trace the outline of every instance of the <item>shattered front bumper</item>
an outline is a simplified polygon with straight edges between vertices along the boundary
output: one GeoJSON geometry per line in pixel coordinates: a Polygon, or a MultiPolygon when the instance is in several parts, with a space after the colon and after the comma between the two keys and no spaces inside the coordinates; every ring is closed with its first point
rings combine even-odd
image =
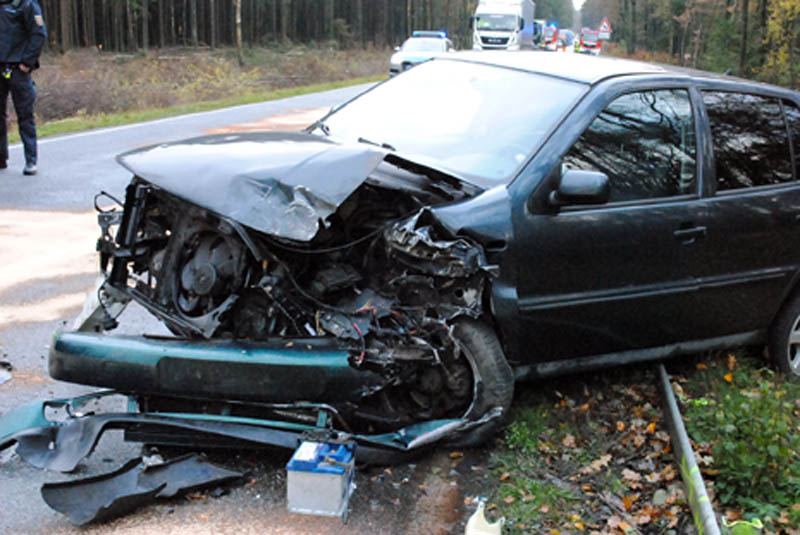
{"type": "Polygon", "coordinates": [[[331,338],[315,338],[262,342],[251,342],[227,340],[207,340],[201,341],[167,338],[110,336],[88,333],[65,332],[56,334],[50,348],[49,373],[54,379],[142,394],[152,394],[263,402],[285,402],[289,400],[318,401],[328,403],[355,401],[382,385],[382,378],[377,374],[351,366],[347,347],[331,338]]]}
{"type": "Polygon", "coordinates": [[[55,334],[50,355],[50,373],[56,379],[114,389],[75,398],[33,402],[0,417],[0,451],[16,444],[16,453],[36,467],[68,472],[74,470],[82,459],[90,454],[106,429],[123,429],[127,439],[201,447],[218,445],[248,447],[275,447],[293,449],[303,440],[357,444],[356,459],[363,464],[393,464],[405,461],[437,443],[455,438],[502,415],[499,406],[475,420],[461,418],[430,420],[380,434],[352,433],[331,403],[355,401],[383,386],[380,375],[351,366],[349,351],[334,340],[316,338],[267,343],[224,340],[206,341],[142,337],[112,337],[89,333],[66,332],[55,334]],[[203,412],[204,403],[214,401],[249,403],[271,410],[269,418],[203,412]],[[179,412],[140,410],[139,398],[150,394],[188,400],[195,409],[179,412]],[[126,410],[95,414],[89,406],[111,396],[127,398],[126,410]],[[281,417],[281,411],[306,411],[309,423],[281,417]]]}
{"type": "Polygon", "coordinates": [[[72,472],[82,459],[89,455],[106,430],[117,429],[162,433],[187,432],[196,434],[198,446],[203,446],[207,438],[230,439],[243,446],[269,446],[293,449],[304,439],[326,442],[357,442],[356,459],[363,464],[392,464],[403,462],[441,440],[484,424],[489,420],[500,416],[499,410],[491,411],[478,421],[469,421],[462,419],[436,420],[416,424],[388,433],[373,435],[347,433],[334,428],[325,407],[320,407],[316,425],[282,421],[209,414],[124,412],[100,414],[84,414],[80,411],[88,402],[120,394],[112,391],[105,391],[76,398],[34,402],[9,412],[0,419],[0,451],[16,444],[16,453],[33,466],[65,472],[72,472]],[[47,415],[54,411],[67,414],[66,418],[55,420],[47,415]]]}

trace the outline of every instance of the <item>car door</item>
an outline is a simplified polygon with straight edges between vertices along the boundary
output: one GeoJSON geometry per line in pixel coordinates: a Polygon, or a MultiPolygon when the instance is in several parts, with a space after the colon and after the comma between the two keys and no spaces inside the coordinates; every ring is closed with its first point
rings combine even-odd
{"type": "Polygon", "coordinates": [[[800,185],[792,157],[800,157],[800,108],[791,100],[723,86],[719,88],[708,87],[701,92],[710,127],[714,179],[709,205],[710,211],[707,246],[703,250],[704,257],[695,273],[698,278],[696,310],[698,321],[707,337],[718,337],[766,330],[794,281],[800,262],[800,185]]]}
{"type": "Polygon", "coordinates": [[[518,267],[517,282],[520,352],[523,361],[548,361],[651,347],[679,341],[696,318],[690,304],[695,287],[688,268],[705,235],[706,204],[699,196],[695,114],[688,88],[631,91],[612,100],[573,143],[550,174],[553,181],[568,168],[602,172],[608,176],[611,189],[609,201],[600,206],[578,205],[550,209],[545,199],[553,188],[539,187],[526,207],[515,207],[514,225],[515,239],[510,249],[518,267]]]}

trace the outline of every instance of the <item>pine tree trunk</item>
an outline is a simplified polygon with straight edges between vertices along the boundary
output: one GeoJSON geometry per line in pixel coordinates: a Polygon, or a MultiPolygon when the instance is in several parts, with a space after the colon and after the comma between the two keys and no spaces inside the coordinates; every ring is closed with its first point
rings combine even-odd
{"type": "Polygon", "coordinates": [[[189,0],[189,16],[190,18],[189,25],[191,28],[191,46],[195,47],[199,46],[198,34],[197,13],[197,5],[196,0],[189,0]]]}
{"type": "Polygon", "coordinates": [[[745,77],[746,75],[747,44],[748,34],[749,0],[742,0],[742,16],[741,39],[740,47],[739,68],[739,76],[745,77]]]}
{"type": "Polygon", "coordinates": [[[165,44],[165,32],[164,9],[163,0],[158,0],[157,8],[158,10],[158,40],[159,48],[164,48],[165,44]]]}
{"type": "Polygon", "coordinates": [[[364,24],[363,0],[355,0],[355,11],[356,23],[355,21],[357,41],[362,47],[365,43],[364,24]]]}
{"type": "Polygon", "coordinates": [[[209,11],[210,33],[210,45],[211,49],[216,48],[217,40],[217,23],[216,19],[215,6],[216,0],[209,0],[209,11]]]}
{"type": "Polygon", "coordinates": [[[235,35],[237,55],[238,60],[240,65],[244,64],[242,45],[242,33],[241,4],[241,0],[234,0],[235,14],[235,35]]]}
{"type": "Polygon", "coordinates": [[[142,48],[145,53],[147,53],[149,45],[149,0],[141,0],[142,8],[142,48]]]}
{"type": "Polygon", "coordinates": [[[289,22],[291,7],[291,0],[281,0],[280,20],[281,36],[281,40],[285,43],[288,39],[289,22]]]}
{"type": "Polygon", "coordinates": [[[70,46],[70,5],[69,0],[60,0],[59,5],[60,31],[60,48],[62,53],[66,51],[70,46]]]}
{"type": "Polygon", "coordinates": [[[135,50],[137,47],[136,39],[134,29],[134,23],[130,0],[125,0],[125,4],[126,20],[127,24],[126,29],[127,37],[127,44],[126,48],[129,50],[135,50]]]}

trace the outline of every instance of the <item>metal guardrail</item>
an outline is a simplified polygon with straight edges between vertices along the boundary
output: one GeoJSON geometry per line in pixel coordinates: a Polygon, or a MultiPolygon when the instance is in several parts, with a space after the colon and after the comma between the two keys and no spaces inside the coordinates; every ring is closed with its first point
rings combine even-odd
{"type": "Polygon", "coordinates": [[[663,364],[658,364],[659,382],[666,417],[676,458],[680,460],[680,471],[687,493],[689,503],[692,511],[693,519],[698,535],[723,535],[721,531],[711,504],[687,433],[672,389],[669,377],[663,364]]]}

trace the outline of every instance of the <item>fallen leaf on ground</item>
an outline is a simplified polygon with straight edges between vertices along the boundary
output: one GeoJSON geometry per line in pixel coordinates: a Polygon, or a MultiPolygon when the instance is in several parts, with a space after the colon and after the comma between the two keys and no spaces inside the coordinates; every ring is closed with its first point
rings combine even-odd
{"type": "Polygon", "coordinates": [[[622,518],[617,515],[613,515],[607,519],[607,524],[610,528],[614,529],[619,528],[622,523],[624,522],[622,518]]]}
{"type": "Polygon", "coordinates": [[[547,504],[543,504],[539,509],[540,512],[545,514],[549,512],[549,507],[547,504]]]}
{"type": "Polygon", "coordinates": [[[500,476],[499,480],[500,482],[504,482],[511,478],[511,473],[509,472],[505,472],[500,476]]]}
{"type": "Polygon", "coordinates": [[[731,383],[733,382],[733,375],[732,373],[728,373],[723,376],[726,382],[731,383]]]}
{"type": "Polygon", "coordinates": [[[576,441],[574,436],[570,434],[567,434],[562,441],[562,443],[565,447],[572,448],[576,447],[576,441]]]}
{"type": "Polygon", "coordinates": [[[626,424],[625,423],[621,421],[617,421],[616,424],[616,426],[617,430],[621,432],[625,430],[626,426],[626,424]]]}
{"type": "Polygon", "coordinates": [[[670,481],[674,480],[677,474],[673,466],[672,465],[668,465],[663,469],[661,474],[665,481],[670,481]]]}
{"type": "Polygon", "coordinates": [[[727,361],[727,366],[730,371],[734,370],[736,366],[736,359],[735,355],[731,354],[728,354],[727,361]]]}
{"type": "Polygon", "coordinates": [[[656,483],[660,481],[661,479],[661,474],[657,472],[652,472],[645,477],[648,483],[656,483]]]}
{"type": "Polygon", "coordinates": [[[634,494],[632,495],[628,495],[623,497],[623,504],[624,508],[626,511],[630,511],[634,502],[639,499],[639,495],[638,494],[634,494]]]}
{"type": "Polygon", "coordinates": [[[504,502],[507,504],[511,504],[515,502],[515,500],[516,500],[514,496],[506,496],[508,497],[504,498],[504,502]]]}
{"type": "Polygon", "coordinates": [[[522,500],[524,503],[528,503],[535,500],[536,498],[537,497],[533,494],[523,494],[522,500]]]}
{"type": "Polygon", "coordinates": [[[627,468],[622,470],[622,476],[624,480],[637,482],[642,480],[641,474],[627,468]]]}
{"type": "Polygon", "coordinates": [[[451,459],[455,459],[460,458],[464,456],[464,453],[460,451],[454,451],[450,453],[449,456],[451,459]]]}

